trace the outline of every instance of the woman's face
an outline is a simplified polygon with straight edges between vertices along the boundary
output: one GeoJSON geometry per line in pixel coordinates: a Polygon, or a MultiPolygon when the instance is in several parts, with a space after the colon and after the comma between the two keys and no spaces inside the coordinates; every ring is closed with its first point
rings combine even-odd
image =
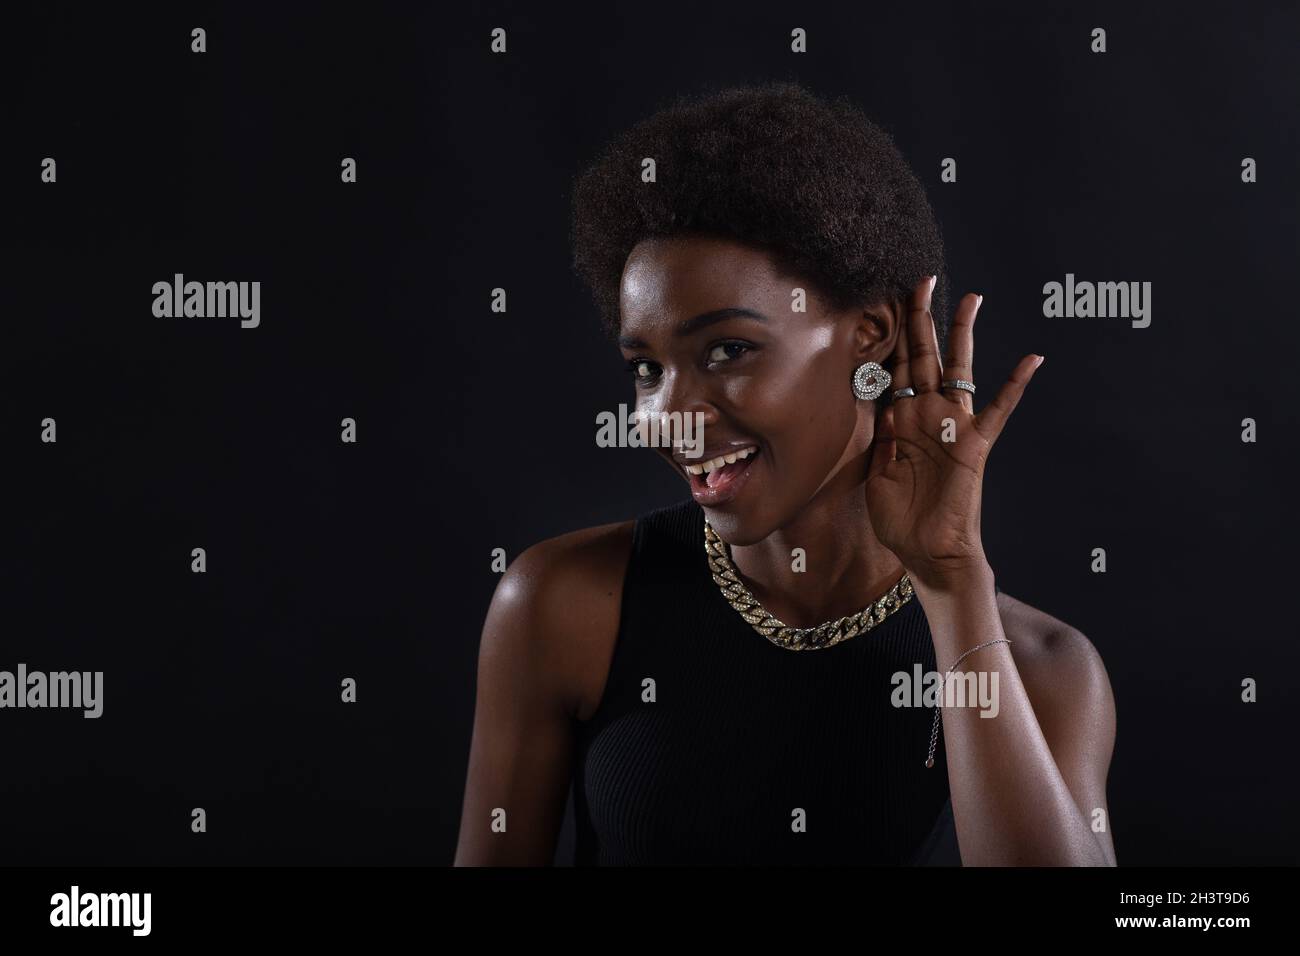
{"type": "Polygon", "coordinates": [[[702,457],[687,457],[684,448],[657,448],[689,485],[714,528],[730,545],[750,545],[791,522],[817,497],[848,493],[864,480],[877,403],[856,400],[851,388],[853,370],[865,360],[886,364],[898,329],[897,307],[885,306],[830,312],[805,281],[781,272],[765,250],[723,238],[684,237],[642,241],[631,252],[622,275],[620,348],[631,364],[638,412],[653,417],[672,412],[702,415],[702,457]],[[686,468],[751,446],[758,451],[710,476],[688,474],[686,468]],[[805,311],[795,311],[795,289],[805,289],[805,311]]]}

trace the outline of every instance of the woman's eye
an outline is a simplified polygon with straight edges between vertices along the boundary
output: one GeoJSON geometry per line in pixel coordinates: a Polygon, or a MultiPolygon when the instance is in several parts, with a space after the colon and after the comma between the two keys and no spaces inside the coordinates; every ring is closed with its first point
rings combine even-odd
{"type": "Polygon", "coordinates": [[[739,342],[725,342],[715,345],[710,349],[707,360],[711,363],[727,361],[738,357],[749,350],[749,346],[739,342]]]}
{"type": "Polygon", "coordinates": [[[633,359],[626,362],[626,367],[636,380],[647,380],[653,378],[655,374],[655,364],[646,360],[633,359]]]}

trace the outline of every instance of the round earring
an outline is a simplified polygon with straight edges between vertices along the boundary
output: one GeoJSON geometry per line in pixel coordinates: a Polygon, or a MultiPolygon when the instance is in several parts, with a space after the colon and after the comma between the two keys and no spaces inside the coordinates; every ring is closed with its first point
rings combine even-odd
{"type": "Polygon", "coordinates": [[[884,393],[891,383],[892,378],[889,372],[876,362],[865,362],[856,368],[853,378],[852,388],[856,398],[864,400],[874,400],[884,393]]]}

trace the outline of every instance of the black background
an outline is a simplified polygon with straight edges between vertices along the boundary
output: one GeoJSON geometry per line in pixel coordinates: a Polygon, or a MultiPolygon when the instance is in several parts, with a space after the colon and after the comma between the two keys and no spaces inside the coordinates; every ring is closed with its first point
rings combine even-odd
{"type": "Polygon", "coordinates": [[[984,293],[974,374],[991,387],[1029,351],[1047,355],[987,468],[983,533],[1000,587],[1087,633],[1105,659],[1117,700],[1118,736],[1108,792],[1120,863],[1296,863],[1293,450],[1295,446],[1297,133],[1296,7],[1285,2],[1186,7],[698,4],[541,8],[512,4],[277,11],[264,6],[51,7],[8,24],[15,66],[6,125],[6,252],[3,438],[8,476],[0,669],[104,671],[104,717],[85,721],[77,711],[0,710],[0,855],[6,863],[450,863],[455,848],[471,729],[478,635],[496,580],[490,557],[578,527],[624,519],[685,496],[685,486],[646,452],[596,447],[595,414],[633,400],[617,351],[600,337],[592,301],[568,265],[571,180],[613,134],[685,91],[770,78],[799,80],[821,94],[848,93],[893,136],[925,184],[945,235],[953,295],[984,293]],[[262,326],[243,330],[236,319],[154,318],[151,285],[179,271],[189,279],[262,282],[262,326]],[[1083,281],[1152,281],[1153,320],[1043,318],[1041,286],[1070,272],[1083,281]],[[1092,27],[1107,29],[1109,53],[1089,53],[1092,27]],[[342,157],[358,159],[358,184],[340,183],[342,157]],[[959,183],[939,182],[941,159],[958,159],[959,183]],[[358,420],[358,444],[339,442],[341,418],[358,420]],[[808,30],[809,54],[789,52],[793,27],[808,30]],[[1240,182],[1242,157],[1259,161],[1259,183],[1240,182]],[[508,54],[489,52],[490,30],[507,29],[508,54]],[[358,704],[339,702],[342,678],[358,680],[358,704]],[[43,157],[58,160],[58,184],[39,182],[43,157]],[[191,548],[207,549],[208,573],[190,573],[191,548]],[[1240,702],[1242,678],[1259,681],[1259,703],[1240,702]],[[208,53],[190,53],[192,27],[207,29],[208,53]],[[191,808],[207,809],[208,833],[190,832],[191,808]],[[40,443],[44,417],[58,420],[58,444],[40,443]],[[1106,548],[1108,573],[1089,571],[1092,548],[1106,548]],[[1258,443],[1240,442],[1242,418],[1258,421],[1258,443]],[[496,286],[509,293],[508,314],[488,308],[496,286]]]}

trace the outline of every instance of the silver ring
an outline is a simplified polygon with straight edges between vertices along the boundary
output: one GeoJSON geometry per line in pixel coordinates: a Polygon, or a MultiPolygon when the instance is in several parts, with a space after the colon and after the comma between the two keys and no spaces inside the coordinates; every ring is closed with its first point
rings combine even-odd
{"type": "Polygon", "coordinates": [[[973,395],[977,387],[971,382],[966,380],[956,379],[942,381],[941,387],[948,388],[957,388],[965,390],[973,395]]]}
{"type": "Polygon", "coordinates": [[[916,393],[913,387],[909,386],[897,390],[892,393],[892,398],[895,400],[905,397],[915,397],[916,393]]]}

